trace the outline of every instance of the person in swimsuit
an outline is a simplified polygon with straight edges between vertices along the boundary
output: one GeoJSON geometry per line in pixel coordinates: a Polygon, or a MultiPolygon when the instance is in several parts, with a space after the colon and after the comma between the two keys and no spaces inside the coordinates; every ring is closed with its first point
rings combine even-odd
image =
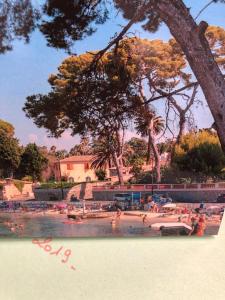
{"type": "Polygon", "coordinates": [[[144,225],[146,224],[147,218],[147,214],[144,215],[142,220],[144,225]]]}
{"type": "Polygon", "coordinates": [[[205,216],[204,215],[200,217],[198,223],[196,235],[200,237],[204,235],[205,230],[206,226],[205,216]]]}
{"type": "Polygon", "coordinates": [[[191,225],[192,229],[189,234],[190,235],[196,235],[197,234],[198,220],[197,218],[193,217],[191,219],[191,225]]]}

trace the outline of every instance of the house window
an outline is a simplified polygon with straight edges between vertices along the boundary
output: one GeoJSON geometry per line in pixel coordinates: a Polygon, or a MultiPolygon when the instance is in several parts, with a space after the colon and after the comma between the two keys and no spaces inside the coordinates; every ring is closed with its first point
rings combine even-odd
{"type": "Polygon", "coordinates": [[[85,163],[84,166],[84,170],[86,171],[90,169],[89,164],[90,163],[85,163]]]}
{"type": "Polygon", "coordinates": [[[91,177],[87,176],[89,177],[86,177],[86,182],[91,182],[91,177]]]}
{"type": "Polygon", "coordinates": [[[70,183],[74,183],[74,178],[73,177],[69,177],[68,180],[70,183]]]}
{"type": "Polygon", "coordinates": [[[68,165],[67,163],[67,170],[73,170],[73,164],[69,163],[68,165]]]}

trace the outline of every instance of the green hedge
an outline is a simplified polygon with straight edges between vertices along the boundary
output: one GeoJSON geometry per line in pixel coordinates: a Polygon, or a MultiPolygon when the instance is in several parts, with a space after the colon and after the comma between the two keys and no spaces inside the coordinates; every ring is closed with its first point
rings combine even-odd
{"type": "Polygon", "coordinates": [[[80,183],[74,183],[62,182],[62,185],[60,182],[54,183],[56,182],[50,182],[46,183],[43,183],[39,186],[36,188],[41,189],[57,189],[62,187],[65,188],[72,188],[72,187],[77,185],[80,183]]]}
{"type": "MultiPolygon", "coordinates": [[[[88,183],[86,182],[78,182],[74,183],[64,182],[62,180],[62,185],[61,182],[53,182],[41,183],[41,185],[35,188],[40,189],[57,189],[61,188],[61,186],[64,188],[71,188],[77,185],[79,185],[83,183],[88,183]]],[[[90,183],[94,183],[98,181],[90,181],[92,182],[87,182],[90,183]]]]}

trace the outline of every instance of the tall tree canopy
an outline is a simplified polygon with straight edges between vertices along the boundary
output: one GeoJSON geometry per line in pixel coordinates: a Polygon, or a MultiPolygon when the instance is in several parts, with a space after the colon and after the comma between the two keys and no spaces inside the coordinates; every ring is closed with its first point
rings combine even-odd
{"type": "Polygon", "coordinates": [[[13,137],[13,136],[15,132],[15,130],[12,124],[8,122],[1,119],[0,120],[0,133],[2,132],[6,134],[7,136],[12,137],[13,137]]]}
{"type": "Polygon", "coordinates": [[[0,171],[1,175],[8,177],[12,177],[20,162],[21,148],[20,148],[18,140],[14,137],[14,126],[9,123],[3,120],[0,120],[0,171]]]}
{"type": "MultiPolygon", "coordinates": [[[[119,137],[118,132],[125,129],[127,125],[126,120],[133,117],[138,124],[137,128],[140,133],[148,137],[148,162],[150,157],[150,149],[154,148],[153,152],[155,157],[157,169],[157,177],[160,182],[160,158],[155,141],[155,137],[160,131],[154,125],[159,118],[156,118],[154,109],[148,104],[145,103],[147,97],[144,93],[144,81],[148,81],[150,94],[154,96],[156,91],[152,91],[153,85],[157,90],[162,89],[168,91],[178,85],[181,80],[188,82],[190,75],[185,73],[184,70],[186,63],[184,56],[172,40],[168,43],[158,40],[152,41],[135,38],[131,38],[120,42],[112,51],[106,52],[95,70],[90,69],[96,52],[83,54],[79,56],[72,56],[65,60],[59,68],[58,74],[50,76],[49,81],[52,87],[52,92],[47,95],[39,95],[28,97],[25,107],[26,114],[32,118],[38,126],[47,128],[53,135],[58,136],[66,129],[70,128],[74,134],[84,134],[90,131],[94,134],[100,135],[104,132],[119,137]]],[[[121,157],[122,153],[122,147],[117,147],[120,149],[117,156],[121,157]]]]}
{"type": "Polygon", "coordinates": [[[48,161],[48,159],[41,152],[38,148],[36,144],[28,144],[25,148],[22,154],[21,159],[21,160],[18,171],[21,177],[28,176],[32,176],[33,180],[40,180],[41,178],[42,171],[46,168],[48,161]]]}
{"type": "Polygon", "coordinates": [[[64,1],[58,0],[47,0],[43,8],[44,17],[40,26],[40,29],[46,38],[49,46],[66,49],[70,51],[75,41],[80,40],[92,34],[96,31],[95,24],[103,24],[106,20],[108,15],[108,11],[105,0],[85,0],[87,1],[79,0],[68,0],[64,1]]]}
{"type": "MultiPolygon", "coordinates": [[[[52,87],[52,91],[47,95],[36,95],[28,97],[24,108],[28,117],[32,117],[37,126],[47,128],[51,134],[57,137],[61,135],[65,129],[69,129],[75,134],[85,135],[91,133],[93,137],[104,137],[110,135],[117,138],[119,146],[115,148],[114,144],[110,144],[114,150],[114,156],[119,163],[122,154],[123,138],[124,134],[120,135],[121,130],[124,133],[129,121],[130,111],[130,104],[136,96],[135,91],[128,85],[125,76],[121,82],[121,77],[115,76],[115,72],[111,72],[113,62],[106,53],[103,63],[96,70],[85,72],[91,64],[93,60],[93,54],[87,53],[79,56],[72,56],[65,60],[59,68],[58,74],[50,76],[49,81],[52,87]]],[[[118,173],[120,166],[118,164],[118,173]]]]}
{"type": "MultiPolygon", "coordinates": [[[[171,33],[178,43],[183,51],[190,66],[202,89],[215,121],[222,146],[225,152],[225,82],[222,73],[217,64],[214,58],[205,35],[208,25],[204,20],[198,24],[190,13],[190,9],[186,7],[185,3],[181,0],[154,0],[128,1],[114,0],[115,7],[120,10],[125,18],[129,20],[128,24],[124,27],[120,33],[110,42],[108,46],[97,54],[96,59],[100,58],[113,44],[121,40],[134,23],[143,22],[143,28],[148,31],[154,32],[158,29],[159,25],[163,22],[167,25],[171,33]]],[[[75,41],[79,37],[83,37],[88,29],[91,22],[88,22],[83,28],[79,27],[76,34],[74,30],[68,31],[66,26],[64,26],[65,31],[61,30],[58,39],[50,24],[54,27],[55,15],[63,16],[67,21],[63,20],[62,24],[67,23],[71,25],[71,15],[77,16],[76,22],[84,24],[83,19],[84,14],[80,15],[80,11],[73,10],[73,14],[71,9],[71,14],[65,14],[65,10],[63,4],[60,8],[59,1],[48,1],[46,2],[51,8],[49,16],[53,18],[44,30],[44,34],[51,40],[57,39],[60,45],[66,48],[71,47],[71,41],[75,41]]],[[[90,10],[84,10],[87,12],[86,19],[88,19],[87,14],[94,21],[96,17],[93,16],[93,12],[98,12],[100,5],[104,5],[105,1],[88,1],[88,3],[94,4],[90,10]]],[[[79,0],[73,8],[85,8],[85,2],[79,0]]],[[[223,0],[216,0],[211,3],[225,3],[223,0]]],[[[53,46],[57,46],[54,40],[53,46]]],[[[71,0],[66,3],[71,3],[71,0]]]]}
{"type": "MultiPolygon", "coordinates": [[[[214,58],[205,35],[208,25],[204,20],[198,24],[191,14],[189,9],[182,0],[154,0],[128,1],[114,0],[115,7],[122,12],[123,16],[130,21],[115,38],[110,42],[108,46],[97,54],[96,58],[100,58],[113,44],[117,44],[123,37],[134,23],[143,22],[143,28],[148,31],[156,31],[163,21],[168,27],[184,53],[190,66],[202,89],[215,121],[216,126],[223,149],[225,150],[225,134],[224,130],[225,124],[225,84],[223,76],[214,58]]],[[[47,39],[49,45],[58,48],[64,48],[69,50],[75,41],[79,40],[95,32],[95,28],[94,24],[104,23],[109,15],[107,1],[103,0],[76,1],[70,0],[65,1],[55,0],[47,0],[42,8],[42,18],[40,22],[39,27],[47,39]]],[[[30,32],[34,29],[38,15],[32,5],[31,0],[27,0],[19,1],[16,0],[12,1],[2,1],[0,8],[2,28],[0,39],[0,47],[2,53],[12,48],[11,43],[14,38],[23,38],[28,41],[30,32]]],[[[225,3],[223,0],[214,0],[209,3],[225,3]]]]}
{"type": "Polygon", "coordinates": [[[225,156],[221,148],[217,134],[214,132],[206,130],[201,130],[198,132],[192,132],[182,137],[181,144],[176,146],[175,150],[175,154],[173,158],[173,162],[180,170],[189,171],[201,177],[202,175],[207,176],[217,176],[221,174],[225,166],[225,156]]]}
{"type": "Polygon", "coordinates": [[[34,8],[31,0],[0,0],[0,29],[1,27],[0,36],[0,54],[10,50],[12,50],[12,46],[13,40],[18,39],[22,39],[26,42],[29,42],[30,35],[35,28],[37,24],[37,20],[38,20],[40,16],[38,10],[34,8]]]}

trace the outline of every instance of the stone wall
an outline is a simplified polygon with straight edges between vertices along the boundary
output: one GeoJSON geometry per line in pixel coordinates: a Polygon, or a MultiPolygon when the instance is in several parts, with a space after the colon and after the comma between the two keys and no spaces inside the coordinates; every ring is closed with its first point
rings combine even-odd
{"type": "MultiPolygon", "coordinates": [[[[64,199],[65,200],[69,202],[72,196],[79,198],[77,199],[91,199],[93,198],[92,189],[92,183],[83,183],[73,187],[70,189],[63,189],[64,199]]],[[[60,189],[45,189],[36,188],[34,191],[35,199],[39,201],[53,201],[62,200],[62,190],[60,189]]]]}
{"type": "MultiPolygon", "coordinates": [[[[175,201],[180,202],[178,201],[185,202],[202,202],[200,201],[209,202],[215,202],[219,194],[225,193],[225,189],[216,190],[190,190],[186,191],[182,190],[183,191],[177,190],[173,191],[169,190],[154,190],[154,193],[161,194],[166,194],[170,197],[175,201]]],[[[112,201],[114,197],[115,194],[122,193],[130,193],[132,192],[128,190],[124,191],[120,190],[121,191],[93,191],[93,198],[95,201],[99,200],[104,201],[104,200],[108,201],[112,201]]],[[[149,195],[151,195],[151,191],[135,191],[137,192],[141,192],[142,197],[144,197],[148,194],[149,195]]]]}
{"type": "Polygon", "coordinates": [[[10,180],[3,184],[3,188],[0,192],[0,199],[3,200],[23,200],[34,199],[33,189],[33,185],[32,183],[24,182],[24,184],[22,190],[23,191],[18,190],[18,189],[13,182],[13,181],[10,180]]]}
{"type": "Polygon", "coordinates": [[[92,188],[93,184],[91,183],[82,183],[82,184],[75,186],[69,190],[69,194],[68,192],[66,199],[68,201],[70,201],[71,197],[74,196],[78,198],[79,199],[92,199],[93,197],[92,188]]]}
{"type": "MultiPolygon", "coordinates": [[[[35,191],[34,192],[35,200],[42,201],[57,201],[62,200],[62,193],[61,189],[43,189],[37,188],[33,190],[35,191]]],[[[63,189],[64,199],[66,198],[69,191],[69,189],[65,189],[65,188],[63,189]]]]}

